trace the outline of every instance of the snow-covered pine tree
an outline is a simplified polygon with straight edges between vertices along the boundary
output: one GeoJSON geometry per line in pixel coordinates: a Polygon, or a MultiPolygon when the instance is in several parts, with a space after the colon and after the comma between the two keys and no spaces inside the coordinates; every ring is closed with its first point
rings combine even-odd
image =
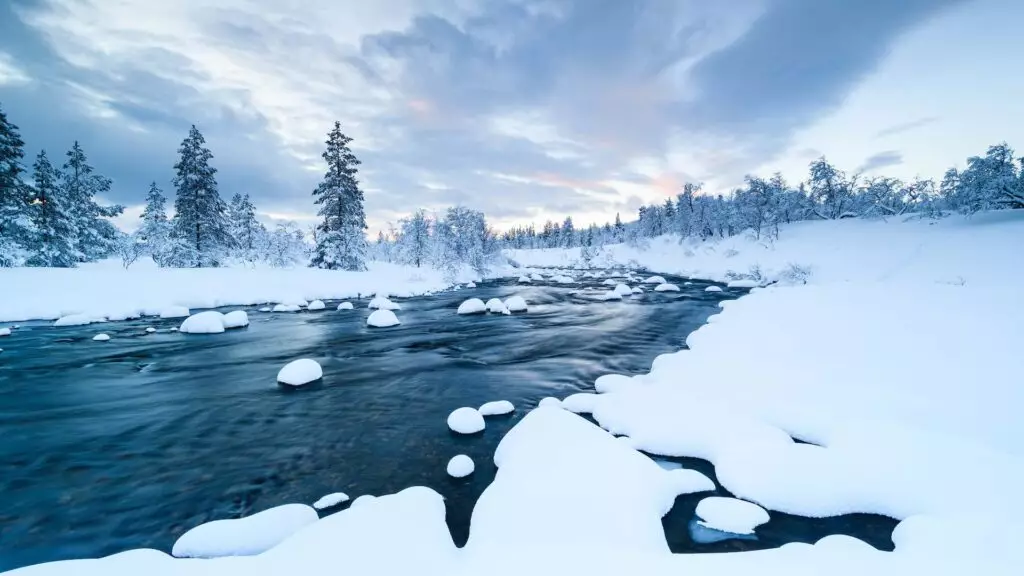
{"type": "Polygon", "coordinates": [[[66,153],[67,159],[63,166],[61,195],[72,219],[72,236],[71,241],[79,261],[93,261],[110,256],[117,250],[120,234],[116,227],[106,219],[120,215],[125,207],[118,205],[102,206],[97,203],[96,198],[109,192],[111,185],[111,180],[95,172],[79,143],[75,141],[71,149],[66,153]]]}
{"type": "Polygon", "coordinates": [[[30,212],[34,236],[33,253],[26,263],[30,266],[55,267],[74,267],[78,260],[77,254],[72,244],[72,228],[74,220],[62,195],[63,190],[60,185],[61,174],[57,168],[53,166],[45,152],[40,151],[33,166],[34,176],[33,198],[30,212]]]}
{"type": "Polygon", "coordinates": [[[617,211],[615,218],[614,225],[613,238],[614,242],[619,243],[625,241],[625,229],[623,224],[620,219],[620,215],[617,211]]]}
{"type": "Polygon", "coordinates": [[[27,188],[21,179],[23,168],[21,161],[24,155],[24,143],[20,136],[17,126],[8,121],[6,114],[0,108],[0,267],[9,267],[19,264],[32,239],[28,225],[28,208],[29,194],[27,188]]]}
{"type": "Polygon", "coordinates": [[[313,192],[315,203],[320,206],[317,214],[324,219],[317,227],[315,251],[311,265],[320,268],[352,270],[366,270],[365,261],[367,244],[364,232],[366,226],[362,192],[359,188],[356,176],[360,162],[348,147],[352,139],[341,132],[340,123],[336,121],[326,140],[327,147],[322,156],[328,167],[323,179],[313,192]]]}
{"type": "Polygon", "coordinates": [[[170,253],[170,225],[166,213],[166,199],[156,182],[152,182],[146,197],[146,203],[141,216],[142,224],[137,232],[137,237],[142,246],[143,252],[148,255],[160,266],[167,266],[170,253]]]}
{"type": "Polygon", "coordinates": [[[256,210],[248,194],[242,195],[236,193],[232,198],[229,206],[228,213],[232,235],[236,251],[236,256],[246,262],[253,262],[258,259],[260,238],[266,234],[265,228],[256,217],[256,210]]]}
{"type": "Polygon", "coordinates": [[[564,247],[569,248],[573,247],[575,244],[575,227],[571,216],[567,216],[564,220],[561,229],[561,240],[564,247]]]}
{"type": "Polygon", "coordinates": [[[175,166],[176,174],[172,182],[176,188],[175,211],[172,227],[173,242],[171,260],[172,265],[180,267],[208,267],[220,265],[227,251],[233,244],[226,215],[226,206],[219,194],[215,177],[216,171],[209,163],[213,156],[205,144],[205,139],[194,124],[179,148],[179,159],[175,166]]]}

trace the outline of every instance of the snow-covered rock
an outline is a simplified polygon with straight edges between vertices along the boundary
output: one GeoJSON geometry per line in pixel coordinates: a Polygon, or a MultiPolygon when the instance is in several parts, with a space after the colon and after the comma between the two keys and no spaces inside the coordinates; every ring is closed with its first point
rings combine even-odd
{"type": "Polygon", "coordinates": [[[395,326],[401,324],[398,318],[392,310],[384,309],[378,309],[371,313],[367,319],[367,325],[373,327],[382,328],[395,326]]]}
{"type": "Polygon", "coordinates": [[[503,400],[484,403],[478,410],[480,414],[484,416],[501,415],[509,414],[515,410],[514,405],[509,401],[503,400]]]}
{"type": "Polygon", "coordinates": [[[457,312],[459,314],[473,314],[484,313],[488,310],[485,304],[481,299],[475,298],[470,298],[459,305],[457,312]]]}
{"type": "Polygon", "coordinates": [[[538,273],[531,273],[529,278],[533,281],[543,281],[544,277],[538,273]]]}
{"type": "Polygon", "coordinates": [[[322,378],[323,374],[322,368],[317,361],[310,359],[298,359],[287,364],[280,370],[277,376],[278,383],[294,386],[299,386],[304,385],[322,378]]]}
{"type": "Polygon", "coordinates": [[[224,315],[217,311],[210,310],[191,315],[179,326],[179,332],[194,334],[208,334],[223,333],[225,329],[224,315]]]}
{"type": "Polygon", "coordinates": [[[401,305],[384,296],[376,296],[369,302],[368,307],[369,309],[394,310],[401,310],[401,305]]]}
{"type": "Polygon", "coordinates": [[[632,288],[632,293],[635,295],[639,295],[644,293],[644,289],[640,286],[636,286],[632,288]]]}
{"type": "Polygon", "coordinates": [[[618,292],[611,290],[604,292],[604,293],[598,297],[599,300],[608,301],[620,301],[623,299],[623,295],[618,292]]]}
{"type": "Polygon", "coordinates": [[[571,284],[576,281],[571,277],[566,275],[557,275],[552,277],[552,281],[556,283],[563,284],[571,284]]]}
{"type": "Polygon", "coordinates": [[[53,326],[58,327],[81,326],[101,322],[105,322],[106,318],[85,314],[73,314],[60,317],[59,319],[54,322],[53,326]]]}
{"type": "Polygon", "coordinates": [[[6,327],[2,327],[1,329],[0,327],[0,337],[10,336],[12,332],[10,328],[6,327]]]}
{"type": "Polygon", "coordinates": [[[282,506],[274,507],[245,518],[218,520],[199,525],[186,532],[175,543],[172,549],[172,555],[181,558],[214,558],[228,556],[250,556],[262,553],[270,549],[301,529],[319,520],[316,512],[312,507],[302,504],[287,504],[282,506]]]}
{"type": "Polygon", "coordinates": [[[450,429],[455,432],[461,434],[472,434],[480,432],[484,430],[485,426],[484,418],[477,409],[469,407],[463,407],[455,410],[448,416],[447,423],[450,429]]]}
{"type": "Polygon", "coordinates": [[[468,455],[460,454],[452,458],[451,458],[447,465],[447,473],[454,478],[462,478],[468,476],[473,473],[475,469],[475,465],[472,459],[468,455]]]}
{"type": "Polygon", "coordinates": [[[696,512],[700,524],[706,527],[735,534],[752,534],[757,526],[769,521],[769,514],[761,507],[753,503],[733,498],[719,497],[709,497],[701,500],[697,505],[696,512]]]}
{"type": "Polygon", "coordinates": [[[681,290],[677,285],[669,283],[663,283],[656,286],[654,290],[657,292],[677,292],[681,290]]]}
{"type": "Polygon", "coordinates": [[[475,282],[467,282],[464,287],[467,288],[476,288],[477,286],[475,282]]]}
{"type": "Polygon", "coordinates": [[[628,296],[632,294],[632,289],[627,285],[622,283],[618,283],[614,288],[614,292],[622,296],[628,296]]]}
{"type": "Polygon", "coordinates": [[[750,279],[742,279],[738,280],[734,280],[727,283],[727,287],[732,288],[754,288],[759,286],[759,283],[757,281],[750,279]]]}
{"type": "Polygon", "coordinates": [[[154,333],[157,331],[156,328],[152,327],[147,327],[145,330],[146,333],[154,333]]]}
{"type": "Polygon", "coordinates": [[[574,413],[590,413],[594,411],[598,395],[591,393],[575,393],[562,400],[561,404],[562,408],[574,413]]]}
{"type": "Polygon", "coordinates": [[[528,307],[527,303],[523,297],[514,294],[505,300],[505,305],[508,310],[513,313],[518,312],[528,312],[528,307]]]}
{"type": "Polygon", "coordinates": [[[354,309],[354,305],[350,302],[345,301],[338,304],[337,309],[339,311],[348,310],[352,310],[354,309]]]}
{"type": "Polygon", "coordinates": [[[649,284],[663,284],[667,282],[665,278],[659,275],[655,275],[647,278],[642,282],[649,284]]]}
{"type": "Polygon", "coordinates": [[[272,310],[272,308],[267,306],[266,306],[258,309],[259,312],[264,312],[264,313],[273,311],[272,310]]]}
{"type": "MultiPolygon", "coordinates": [[[[101,333],[96,335],[92,339],[93,341],[104,342],[108,341],[112,338],[107,334],[101,333]]],[[[3,328],[5,329],[0,329],[0,335],[6,335],[2,333],[3,330],[7,330],[7,336],[10,332],[9,329],[3,328]]]]}
{"type": "Polygon", "coordinates": [[[225,329],[232,329],[245,327],[249,325],[249,321],[247,313],[243,310],[235,310],[223,315],[223,324],[225,329]]]}
{"type": "Polygon", "coordinates": [[[508,315],[510,312],[504,303],[500,299],[496,298],[491,298],[493,299],[488,300],[486,304],[487,311],[491,313],[496,313],[508,315]]]}
{"type": "Polygon", "coordinates": [[[538,407],[554,407],[561,408],[563,402],[557,398],[553,397],[546,397],[538,402],[538,407]]]}
{"type": "Polygon", "coordinates": [[[326,307],[325,303],[321,300],[313,300],[307,305],[307,310],[312,311],[320,311],[325,309],[326,307]]]}
{"type": "Polygon", "coordinates": [[[619,284],[620,284],[616,279],[612,278],[609,278],[602,281],[602,285],[606,286],[615,287],[619,284]]]}
{"type": "Polygon", "coordinates": [[[182,306],[169,306],[160,311],[159,317],[163,319],[167,319],[184,318],[189,316],[190,312],[189,308],[182,306]]]}
{"type": "Polygon", "coordinates": [[[530,277],[526,276],[520,276],[517,281],[519,283],[531,283],[532,281],[530,277]]]}
{"type": "Polygon", "coordinates": [[[316,510],[321,510],[337,506],[350,500],[349,496],[343,492],[336,492],[334,493],[328,494],[322,497],[312,504],[316,510]]]}
{"type": "Polygon", "coordinates": [[[713,285],[705,288],[705,292],[722,292],[722,288],[718,286],[713,285]]]}
{"type": "Polygon", "coordinates": [[[302,308],[297,304],[285,304],[277,304],[272,308],[272,312],[279,313],[286,313],[299,312],[302,308]]]}

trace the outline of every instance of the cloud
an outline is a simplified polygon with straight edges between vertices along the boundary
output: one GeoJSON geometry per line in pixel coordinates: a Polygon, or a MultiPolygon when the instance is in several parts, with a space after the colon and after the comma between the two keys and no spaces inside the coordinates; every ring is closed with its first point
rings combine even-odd
{"type": "Polygon", "coordinates": [[[933,123],[939,120],[938,116],[929,116],[920,118],[910,121],[890,126],[877,132],[875,138],[882,138],[907,132],[933,123]]]}
{"type": "Polygon", "coordinates": [[[857,170],[858,173],[870,172],[878,170],[882,168],[901,164],[903,161],[903,157],[901,153],[895,150],[887,150],[875,154],[867,158],[857,170]]]}
{"type": "Polygon", "coordinates": [[[31,79],[27,73],[15,65],[12,57],[8,54],[0,52],[0,85],[17,85],[30,83],[31,79]]]}

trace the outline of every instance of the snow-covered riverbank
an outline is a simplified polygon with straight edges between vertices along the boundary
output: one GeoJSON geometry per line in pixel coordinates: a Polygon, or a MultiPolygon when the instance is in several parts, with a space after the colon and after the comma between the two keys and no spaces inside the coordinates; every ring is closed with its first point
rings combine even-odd
{"type": "MultiPolygon", "coordinates": [[[[683,272],[722,280],[760,270],[762,279],[776,279],[793,264],[809,272],[806,285],[764,287],[733,303],[687,339],[688,350],[657,357],[648,375],[606,380],[603,394],[578,396],[566,406],[589,411],[613,436],[559,407],[538,407],[509,432],[496,451],[497,477],[477,503],[466,548],[456,549],[446,528],[443,499],[429,488],[417,488],[369,501],[314,523],[259,556],[196,560],[174,559],[157,551],[135,551],[100,560],[48,564],[25,569],[23,574],[330,574],[339,571],[362,574],[795,574],[1017,574],[1024,564],[1018,543],[1024,535],[1024,420],[1024,389],[1019,382],[1024,370],[1024,307],[1019,304],[1024,213],[1007,212],[938,221],[801,223],[785,229],[772,249],[743,239],[683,248],[670,239],[657,239],[648,251],[609,246],[610,263],[634,263],[660,272],[683,272]],[[636,449],[662,455],[699,457],[713,462],[719,481],[738,497],[758,503],[768,511],[814,516],[871,511],[902,520],[893,535],[895,551],[886,553],[847,536],[830,536],[813,545],[791,544],[772,551],[678,556],[669,552],[660,522],[676,495],[702,489],[686,471],[666,471],[636,449]]],[[[575,250],[512,253],[514,260],[527,265],[569,265],[575,250]]]]}
{"type": "MultiPolygon", "coordinates": [[[[419,268],[371,261],[367,272],[349,272],[300,267],[286,269],[241,267],[189,269],[159,268],[146,258],[126,270],[115,260],[84,264],[77,268],[24,268],[0,269],[0,322],[39,319],[53,319],[72,314],[116,319],[142,315],[158,315],[168,307],[179,306],[194,309],[233,305],[304,302],[316,299],[345,299],[385,292],[393,296],[410,296],[444,289],[450,285],[439,270],[428,267],[419,268]]],[[[463,283],[476,277],[467,271],[463,283]]]]}

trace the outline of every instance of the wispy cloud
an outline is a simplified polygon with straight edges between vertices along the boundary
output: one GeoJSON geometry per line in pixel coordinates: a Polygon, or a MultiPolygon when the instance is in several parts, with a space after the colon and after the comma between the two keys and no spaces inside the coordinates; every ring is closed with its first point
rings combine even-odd
{"type": "Polygon", "coordinates": [[[936,116],[929,116],[920,118],[910,121],[890,126],[877,132],[875,138],[882,138],[907,132],[936,122],[939,118],[936,116]]]}
{"type": "Polygon", "coordinates": [[[875,154],[867,158],[857,170],[857,172],[862,173],[874,171],[882,168],[901,164],[903,161],[903,156],[899,151],[893,150],[887,150],[875,154]]]}

